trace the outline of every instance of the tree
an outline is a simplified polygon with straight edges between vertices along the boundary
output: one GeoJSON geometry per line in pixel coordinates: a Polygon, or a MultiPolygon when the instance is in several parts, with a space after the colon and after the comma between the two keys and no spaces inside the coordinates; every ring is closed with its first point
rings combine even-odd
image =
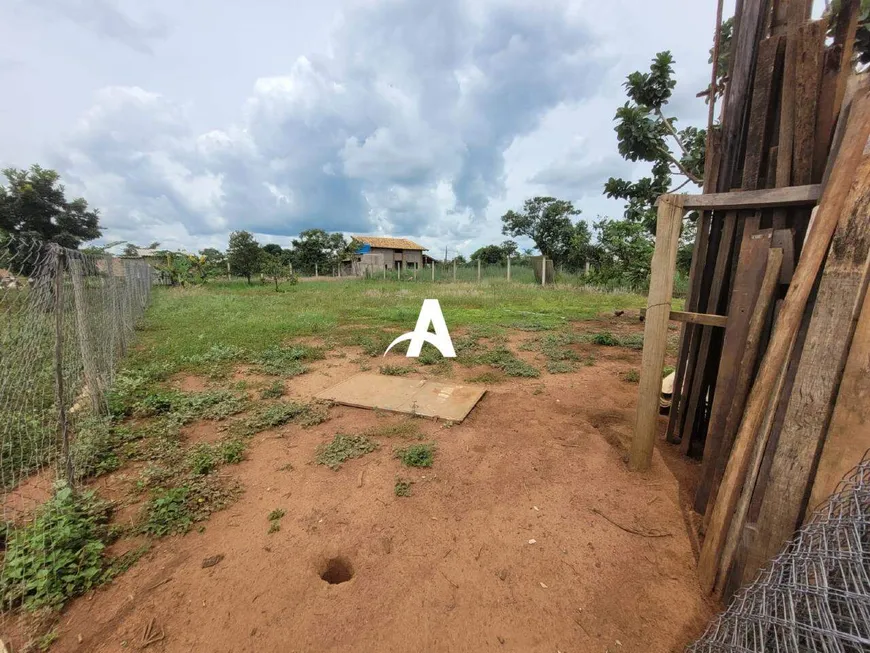
{"type": "Polygon", "coordinates": [[[588,224],[584,221],[578,221],[574,227],[574,233],[572,234],[570,246],[565,259],[565,264],[568,269],[574,271],[584,270],[586,262],[590,259],[591,237],[591,233],[588,224]]]}
{"type": "Polygon", "coordinates": [[[306,274],[314,274],[316,269],[321,273],[327,270],[329,266],[337,264],[348,253],[350,245],[341,233],[330,234],[320,229],[310,229],[300,233],[299,238],[292,241],[293,247],[292,261],[296,269],[306,274]]]}
{"type": "Polygon", "coordinates": [[[494,265],[503,262],[505,258],[505,251],[499,245],[488,245],[480,248],[471,254],[470,258],[472,261],[476,261],[480,260],[482,264],[489,265],[494,265]]]}
{"type": "Polygon", "coordinates": [[[504,240],[500,246],[503,251],[506,258],[510,258],[514,256],[518,250],[518,246],[516,242],[512,240],[504,240]]]}
{"type": "Polygon", "coordinates": [[[123,251],[123,255],[126,256],[134,257],[138,256],[138,249],[133,243],[128,243],[125,247],[123,251]]]}
{"type": "Polygon", "coordinates": [[[28,171],[9,167],[3,170],[8,186],[0,185],[0,229],[16,234],[53,242],[69,248],[77,248],[84,242],[101,237],[98,210],[90,210],[84,198],[76,198],[70,201],[66,199],[64,186],[59,183],[60,178],[57,172],[34,165],[28,171]]]}
{"type": "Polygon", "coordinates": [[[262,247],[263,251],[271,255],[281,258],[283,251],[280,245],[273,243],[268,243],[262,247]]]}
{"type": "Polygon", "coordinates": [[[513,237],[524,236],[529,237],[543,255],[557,262],[562,261],[570,249],[575,227],[571,218],[581,214],[570,201],[559,200],[552,197],[535,197],[525,201],[522,214],[510,210],[502,216],[503,225],[502,233],[513,237]]]}
{"type": "Polygon", "coordinates": [[[244,231],[234,231],[230,236],[227,256],[232,271],[237,274],[246,277],[248,284],[251,284],[251,276],[259,271],[261,252],[259,244],[250,232],[244,231]]]}
{"type": "Polygon", "coordinates": [[[652,164],[650,177],[645,177],[636,182],[612,177],[605,183],[604,190],[608,197],[627,200],[624,218],[644,224],[651,233],[655,233],[656,219],[655,202],[659,195],[675,191],[689,183],[701,184],[703,177],[705,152],[706,130],[689,126],[681,130],[676,129],[676,118],[666,117],[663,112],[677,83],[673,78],[673,58],[668,51],[657,53],[648,73],[632,72],[624,83],[629,101],[617,110],[615,118],[619,152],[628,161],[645,161],[652,164]],[[684,177],[684,182],[669,191],[674,176],[684,177]],[[672,150],[671,142],[679,149],[676,153],[672,150]]]}
{"type": "Polygon", "coordinates": [[[599,280],[626,287],[637,288],[643,287],[648,281],[653,250],[653,242],[647,230],[641,223],[625,220],[602,219],[594,225],[597,238],[596,244],[590,248],[590,258],[595,261],[598,268],[595,275],[599,280]]]}
{"type": "Polygon", "coordinates": [[[206,248],[199,251],[200,256],[204,257],[205,261],[204,267],[207,276],[214,277],[227,273],[226,263],[227,259],[225,254],[215,248],[206,248]]]}
{"type": "Polygon", "coordinates": [[[261,270],[265,276],[274,280],[276,293],[279,291],[279,279],[288,275],[288,270],[280,256],[269,252],[264,247],[261,255],[262,259],[261,270]]]}

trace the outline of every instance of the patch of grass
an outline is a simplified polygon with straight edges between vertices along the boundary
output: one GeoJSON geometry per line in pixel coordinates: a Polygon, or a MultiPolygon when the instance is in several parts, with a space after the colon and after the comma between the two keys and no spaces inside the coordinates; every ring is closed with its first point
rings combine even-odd
{"type": "Polygon", "coordinates": [[[307,427],[319,424],[328,419],[328,413],[327,406],[323,404],[310,404],[295,402],[279,402],[260,407],[253,415],[240,423],[235,429],[243,435],[252,435],[259,432],[275,428],[291,422],[307,427]]]}
{"type": "Polygon", "coordinates": [[[505,381],[505,376],[503,373],[494,371],[487,371],[467,379],[467,382],[472,383],[493,384],[505,381]]]}
{"type": "Polygon", "coordinates": [[[409,467],[431,467],[434,461],[436,446],[434,443],[422,443],[395,450],[395,457],[401,460],[402,464],[409,467]]]}
{"type": "Polygon", "coordinates": [[[270,524],[267,534],[272,534],[280,531],[281,526],[280,521],[285,514],[284,509],[276,508],[271,511],[268,515],[268,520],[270,524]]]}
{"type": "Polygon", "coordinates": [[[275,381],[260,391],[260,398],[265,399],[276,399],[282,397],[285,393],[285,387],[283,381],[275,381]]]}
{"type": "Polygon", "coordinates": [[[270,524],[269,528],[267,532],[268,534],[272,534],[280,531],[281,527],[280,522],[278,521],[271,521],[270,524]]]}
{"type": "Polygon", "coordinates": [[[591,335],[591,343],[601,346],[617,346],[621,343],[616,336],[609,332],[599,332],[591,335]]]}
{"type": "Polygon", "coordinates": [[[671,373],[675,372],[675,368],[672,366],[665,366],[663,369],[662,374],[662,378],[664,378],[671,374],[671,373]]]}
{"type": "Polygon", "coordinates": [[[410,497],[412,492],[412,481],[403,479],[397,477],[394,488],[394,492],[395,496],[400,497],[410,497]]]}
{"type": "Polygon", "coordinates": [[[640,377],[640,372],[636,369],[630,369],[623,374],[623,380],[629,383],[639,383],[640,377]]]}
{"type": "Polygon", "coordinates": [[[397,423],[390,423],[372,427],[365,430],[362,434],[368,437],[400,437],[404,438],[420,436],[418,420],[408,419],[397,423]]]}
{"type": "Polygon", "coordinates": [[[192,473],[198,475],[209,474],[223,464],[235,464],[243,461],[246,443],[238,438],[228,438],[216,444],[201,443],[193,447],[187,454],[187,466],[192,473]]]}
{"type": "Polygon", "coordinates": [[[0,575],[0,604],[6,609],[22,605],[27,611],[45,607],[59,609],[68,598],[79,595],[100,584],[104,578],[107,563],[103,553],[109,537],[108,523],[111,510],[108,503],[98,500],[92,492],[73,493],[68,487],[61,487],[37,512],[33,521],[20,527],[11,527],[6,534],[6,551],[0,575]]]}
{"type": "Polygon", "coordinates": [[[416,359],[420,364],[428,366],[437,364],[445,360],[439,351],[433,346],[427,343],[424,343],[420,354],[416,359]]]}
{"type": "Polygon", "coordinates": [[[395,376],[403,376],[415,371],[413,367],[408,366],[388,365],[384,365],[379,368],[380,373],[384,375],[395,376]]]}
{"type": "Polygon", "coordinates": [[[338,470],[345,461],[360,457],[377,449],[379,445],[364,435],[354,435],[336,434],[331,442],[320,445],[317,450],[315,460],[318,464],[327,466],[334,470],[338,470]]]}
{"type": "Polygon", "coordinates": [[[619,345],[631,349],[641,351],[643,347],[644,338],[643,333],[632,333],[627,335],[626,335],[619,338],[619,345]]]}
{"type": "Polygon", "coordinates": [[[70,443],[73,457],[73,468],[78,479],[90,478],[119,469],[124,457],[133,453],[129,446],[141,437],[127,428],[115,424],[111,418],[87,416],[75,424],[75,436],[70,443]]]}
{"type": "Polygon", "coordinates": [[[508,326],[513,329],[530,332],[552,330],[558,327],[557,325],[551,322],[547,322],[530,319],[532,320],[519,321],[511,323],[508,326]]]}
{"type": "Polygon", "coordinates": [[[476,357],[477,363],[486,364],[501,370],[508,376],[533,378],[538,377],[540,373],[538,369],[516,357],[507,347],[501,346],[492,349],[476,357]]]}
{"type": "Polygon", "coordinates": [[[564,361],[549,361],[546,366],[547,371],[552,374],[559,374],[574,372],[574,366],[572,363],[564,361]]]}
{"type": "Polygon", "coordinates": [[[240,489],[236,486],[228,486],[222,483],[217,476],[208,474],[183,478],[181,484],[172,487],[155,489],[145,508],[145,518],[141,529],[144,533],[157,536],[186,533],[196,523],[204,520],[213,513],[226,507],[237,497],[240,489]]]}
{"type": "Polygon", "coordinates": [[[272,346],[265,349],[255,356],[253,360],[259,371],[265,374],[289,377],[295,376],[305,373],[306,369],[302,363],[325,358],[325,352],[320,348],[303,345],[295,345],[287,347],[272,346]]]}
{"type": "Polygon", "coordinates": [[[268,516],[268,521],[274,521],[279,520],[286,514],[285,510],[278,508],[271,510],[268,516]]]}

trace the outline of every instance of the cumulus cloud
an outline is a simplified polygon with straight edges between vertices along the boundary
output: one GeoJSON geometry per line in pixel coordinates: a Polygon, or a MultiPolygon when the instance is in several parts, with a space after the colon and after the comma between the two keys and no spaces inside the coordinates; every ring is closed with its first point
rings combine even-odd
{"type": "MultiPolygon", "coordinates": [[[[289,237],[306,228],[402,234],[455,242],[472,237],[492,200],[505,193],[505,152],[516,139],[535,130],[544,115],[555,107],[594,96],[608,68],[595,39],[584,23],[556,3],[530,11],[497,1],[471,6],[461,0],[383,0],[365,4],[346,14],[334,32],[328,54],[297,58],[284,74],[256,80],[237,124],[199,134],[192,128],[184,105],[139,87],[104,88],[58,153],[62,174],[95,205],[103,207],[107,236],[167,242],[210,242],[232,229],[289,237]]],[[[86,4],[108,6],[108,0],[86,4]]]]}

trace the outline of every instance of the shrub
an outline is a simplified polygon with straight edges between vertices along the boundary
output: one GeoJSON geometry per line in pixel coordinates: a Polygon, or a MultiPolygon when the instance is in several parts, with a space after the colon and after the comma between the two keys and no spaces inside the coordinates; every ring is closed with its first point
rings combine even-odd
{"type": "Polygon", "coordinates": [[[400,459],[405,466],[412,467],[431,467],[434,461],[435,447],[434,443],[414,444],[408,447],[395,450],[395,456],[400,459]]]}
{"type": "Polygon", "coordinates": [[[29,610],[45,607],[58,608],[69,598],[81,594],[102,582],[105,566],[103,553],[108,537],[109,504],[96,499],[92,492],[84,492],[76,495],[67,487],[62,487],[37,512],[34,521],[24,526],[11,528],[7,534],[5,559],[0,574],[0,593],[4,609],[22,605],[29,610]]]}
{"type": "Polygon", "coordinates": [[[394,488],[394,492],[395,496],[400,497],[411,497],[411,488],[412,482],[401,478],[397,478],[394,488]]]}

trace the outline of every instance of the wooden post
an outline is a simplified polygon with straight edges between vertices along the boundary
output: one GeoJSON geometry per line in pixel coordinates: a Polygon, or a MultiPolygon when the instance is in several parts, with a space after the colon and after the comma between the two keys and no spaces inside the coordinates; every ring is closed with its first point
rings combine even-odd
{"type": "Polygon", "coordinates": [[[431,265],[431,277],[433,283],[435,280],[435,264],[434,260],[433,260],[430,265],[431,265]]]}
{"type": "Polygon", "coordinates": [[[231,272],[229,259],[227,258],[226,262],[227,272],[227,280],[230,281],[231,279],[231,272]]]}
{"type": "Polygon", "coordinates": [[[546,256],[542,256],[542,286],[543,288],[546,284],[546,263],[547,261],[546,256]]]}
{"type": "Polygon", "coordinates": [[[588,276],[590,271],[590,264],[588,260],[587,261],[586,259],[585,264],[584,274],[588,276]]]}
{"type": "Polygon", "coordinates": [[[386,265],[384,265],[383,272],[383,279],[386,280],[386,265]]]}
{"type": "Polygon", "coordinates": [[[84,279],[86,270],[85,263],[75,258],[68,260],[73,290],[76,320],[76,327],[82,359],[85,380],[92,409],[95,414],[101,414],[105,412],[103,389],[101,385],[97,369],[86,316],[88,310],[87,305],[84,279]]]}
{"type": "Polygon", "coordinates": [[[509,255],[507,258],[507,281],[510,282],[511,278],[511,260],[509,255]]]}
{"type": "Polygon", "coordinates": [[[456,260],[454,257],[453,264],[453,280],[455,283],[456,279],[456,260]]]}
{"type": "Polygon", "coordinates": [[[54,307],[55,317],[55,349],[54,356],[55,392],[58,415],[58,430],[59,438],[62,443],[62,453],[64,461],[67,482],[70,488],[74,488],[74,474],[70,443],[64,392],[63,361],[64,303],[63,297],[65,252],[61,247],[54,245],[51,249],[55,259],[54,307]]]}
{"type": "Polygon", "coordinates": [[[649,468],[655,440],[661,388],[661,381],[668,331],[668,320],[671,307],[678,244],[683,215],[683,200],[681,195],[663,195],[659,203],[655,248],[651,266],[651,277],[644,331],[644,341],[635,430],[632,442],[629,465],[633,471],[643,471],[649,468]]]}
{"type": "Polygon", "coordinates": [[[478,259],[477,264],[477,281],[480,282],[481,280],[481,261],[482,260],[478,259]]]}
{"type": "Polygon", "coordinates": [[[864,96],[852,105],[842,145],[788,291],[779,311],[772,337],[753,386],[715,504],[699,561],[699,579],[703,588],[709,593],[715,588],[720,571],[720,559],[737,503],[745,482],[753,451],[757,447],[766,449],[768,433],[761,428],[770,408],[777,400],[777,389],[783,369],[790,356],[809,296],[827,251],[844,206],[857,169],[865,158],[863,153],[870,131],[870,97],[864,96]]]}
{"type": "Polygon", "coordinates": [[[318,277],[319,275],[317,263],[315,261],[315,277],[318,277]]]}

